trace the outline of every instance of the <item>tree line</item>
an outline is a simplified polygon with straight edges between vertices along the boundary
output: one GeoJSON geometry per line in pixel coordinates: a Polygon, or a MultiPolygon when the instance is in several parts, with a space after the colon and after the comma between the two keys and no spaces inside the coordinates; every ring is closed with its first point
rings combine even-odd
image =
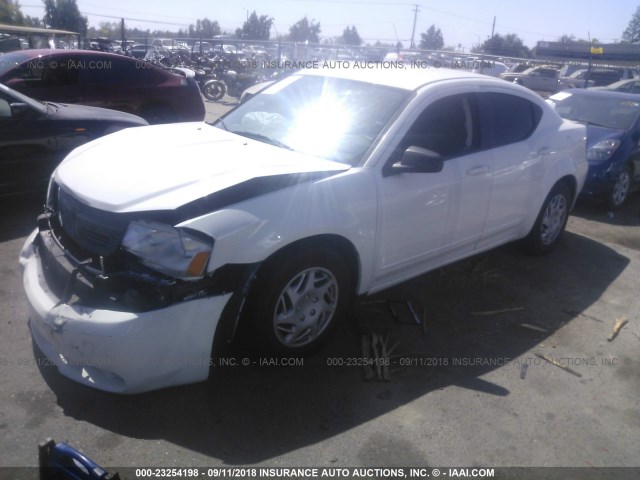
{"type": "MultiPolygon", "coordinates": [[[[45,8],[45,16],[41,19],[22,14],[18,0],[0,0],[0,23],[16,25],[47,27],[79,32],[82,36],[97,37],[116,37],[122,35],[119,22],[100,22],[97,28],[88,26],[88,19],[80,13],[76,0],[42,0],[45,8]]],[[[267,15],[258,15],[254,10],[247,18],[242,27],[233,32],[225,32],[217,21],[206,18],[200,19],[186,28],[175,31],[125,29],[124,36],[131,38],[147,36],[177,38],[212,38],[218,35],[228,34],[243,40],[270,40],[274,19],[267,15]]],[[[473,46],[472,52],[515,57],[530,57],[532,52],[515,33],[495,34],[483,42],[473,46]]],[[[287,35],[277,36],[279,40],[299,42],[320,43],[321,24],[314,19],[310,20],[305,16],[290,27],[287,35]]],[[[460,50],[461,44],[445,46],[443,32],[433,24],[421,36],[419,47],[426,50],[460,50]]],[[[621,37],[624,43],[640,44],[640,6],[638,6],[621,37]]],[[[337,44],[360,46],[363,42],[355,25],[345,27],[342,35],[334,40],[337,44]]],[[[561,42],[588,42],[588,40],[577,39],[572,35],[564,34],[557,40],[561,42]]],[[[402,43],[388,44],[377,42],[372,46],[391,46],[399,49],[403,47],[402,43]]],[[[599,43],[597,39],[591,39],[590,43],[599,43]]]]}

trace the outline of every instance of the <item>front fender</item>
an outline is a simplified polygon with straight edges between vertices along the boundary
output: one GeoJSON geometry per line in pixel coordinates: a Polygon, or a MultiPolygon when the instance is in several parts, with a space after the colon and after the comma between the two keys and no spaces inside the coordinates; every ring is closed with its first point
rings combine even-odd
{"type": "Polygon", "coordinates": [[[358,275],[359,291],[366,291],[373,276],[372,268],[377,214],[377,194],[373,180],[373,168],[356,168],[321,180],[305,182],[245,200],[226,208],[183,222],[179,226],[192,228],[203,232],[214,238],[213,254],[207,270],[212,272],[228,264],[258,264],[292,243],[321,235],[331,235],[341,237],[351,243],[361,260],[358,275]]]}

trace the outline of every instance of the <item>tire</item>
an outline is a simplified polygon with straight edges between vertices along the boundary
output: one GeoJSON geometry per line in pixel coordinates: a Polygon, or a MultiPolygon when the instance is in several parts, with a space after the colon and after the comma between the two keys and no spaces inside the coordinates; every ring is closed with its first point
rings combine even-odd
{"type": "Polygon", "coordinates": [[[178,117],[172,108],[165,105],[151,105],[144,108],[140,114],[149,124],[153,125],[158,124],[173,123],[178,121],[178,117]]]}
{"type": "Polygon", "coordinates": [[[632,175],[631,169],[626,165],[620,173],[619,173],[608,199],[608,204],[611,209],[618,209],[622,207],[626,201],[629,195],[631,189],[632,175]]]}
{"type": "Polygon", "coordinates": [[[218,80],[211,80],[204,85],[203,90],[203,95],[208,99],[216,102],[222,99],[226,93],[227,89],[225,83],[218,80]]]}
{"type": "Polygon", "coordinates": [[[345,317],[352,301],[354,290],[354,284],[351,273],[343,257],[334,251],[313,246],[304,249],[300,248],[288,249],[268,261],[260,270],[247,302],[247,311],[243,313],[242,327],[258,351],[265,351],[273,354],[296,355],[305,355],[318,349],[329,337],[339,320],[345,317]]]}
{"type": "Polygon", "coordinates": [[[567,223],[571,202],[570,190],[565,183],[558,183],[552,189],[546,198],[544,202],[534,225],[530,232],[524,240],[524,246],[529,253],[536,254],[543,254],[552,251],[557,245],[561,239],[567,223]]]}

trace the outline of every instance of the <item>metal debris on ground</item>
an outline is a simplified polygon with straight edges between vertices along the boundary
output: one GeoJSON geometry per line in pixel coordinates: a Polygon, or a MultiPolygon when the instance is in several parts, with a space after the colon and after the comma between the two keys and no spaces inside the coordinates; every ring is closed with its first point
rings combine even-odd
{"type": "Polygon", "coordinates": [[[621,329],[628,323],[628,319],[626,317],[622,316],[617,319],[613,327],[612,333],[611,333],[607,339],[610,342],[616,337],[621,329]]]}
{"type": "Polygon", "coordinates": [[[576,311],[567,309],[564,309],[563,312],[573,316],[582,316],[601,323],[604,323],[604,321],[596,317],[576,311]]]}
{"type": "Polygon", "coordinates": [[[422,325],[423,335],[427,335],[427,308],[425,304],[423,307],[422,325]]]}
{"type": "Polygon", "coordinates": [[[375,373],[369,362],[371,355],[369,343],[369,335],[363,334],[361,338],[362,356],[364,360],[364,377],[366,381],[368,381],[375,377],[375,373]]]}
{"type": "Polygon", "coordinates": [[[519,324],[521,327],[539,332],[546,333],[548,333],[548,330],[545,329],[531,324],[526,323],[523,323],[519,324]]]}
{"type": "Polygon", "coordinates": [[[390,372],[389,368],[390,360],[390,355],[398,345],[398,342],[388,349],[389,335],[384,336],[379,334],[371,333],[373,334],[362,334],[361,341],[363,360],[364,376],[366,381],[376,378],[380,381],[390,381],[390,372]]]}
{"type": "Polygon", "coordinates": [[[478,316],[487,316],[496,315],[504,313],[519,311],[523,311],[525,307],[512,307],[514,308],[509,308],[487,311],[475,312],[471,312],[471,315],[478,316]]]}
{"type": "Polygon", "coordinates": [[[397,323],[403,324],[420,325],[421,321],[415,310],[412,303],[407,300],[388,300],[388,307],[394,319],[397,323]]]}
{"type": "Polygon", "coordinates": [[[574,370],[566,366],[559,363],[552,358],[548,357],[545,355],[539,353],[535,353],[536,356],[568,372],[580,378],[582,377],[582,375],[574,370]]]}

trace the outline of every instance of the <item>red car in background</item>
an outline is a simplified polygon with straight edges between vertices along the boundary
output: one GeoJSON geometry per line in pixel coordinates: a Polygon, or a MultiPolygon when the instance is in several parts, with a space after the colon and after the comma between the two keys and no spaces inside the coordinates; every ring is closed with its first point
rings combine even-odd
{"type": "Polygon", "coordinates": [[[59,50],[36,49],[16,51],[0,55],[0,83],[38,100],[89,105],[117,110],[138,115],[152,124],[204,120],[205,109],[199,88],[195,81],[166,71],[142,60],[109,53],[78,50],[59,50]]]}

